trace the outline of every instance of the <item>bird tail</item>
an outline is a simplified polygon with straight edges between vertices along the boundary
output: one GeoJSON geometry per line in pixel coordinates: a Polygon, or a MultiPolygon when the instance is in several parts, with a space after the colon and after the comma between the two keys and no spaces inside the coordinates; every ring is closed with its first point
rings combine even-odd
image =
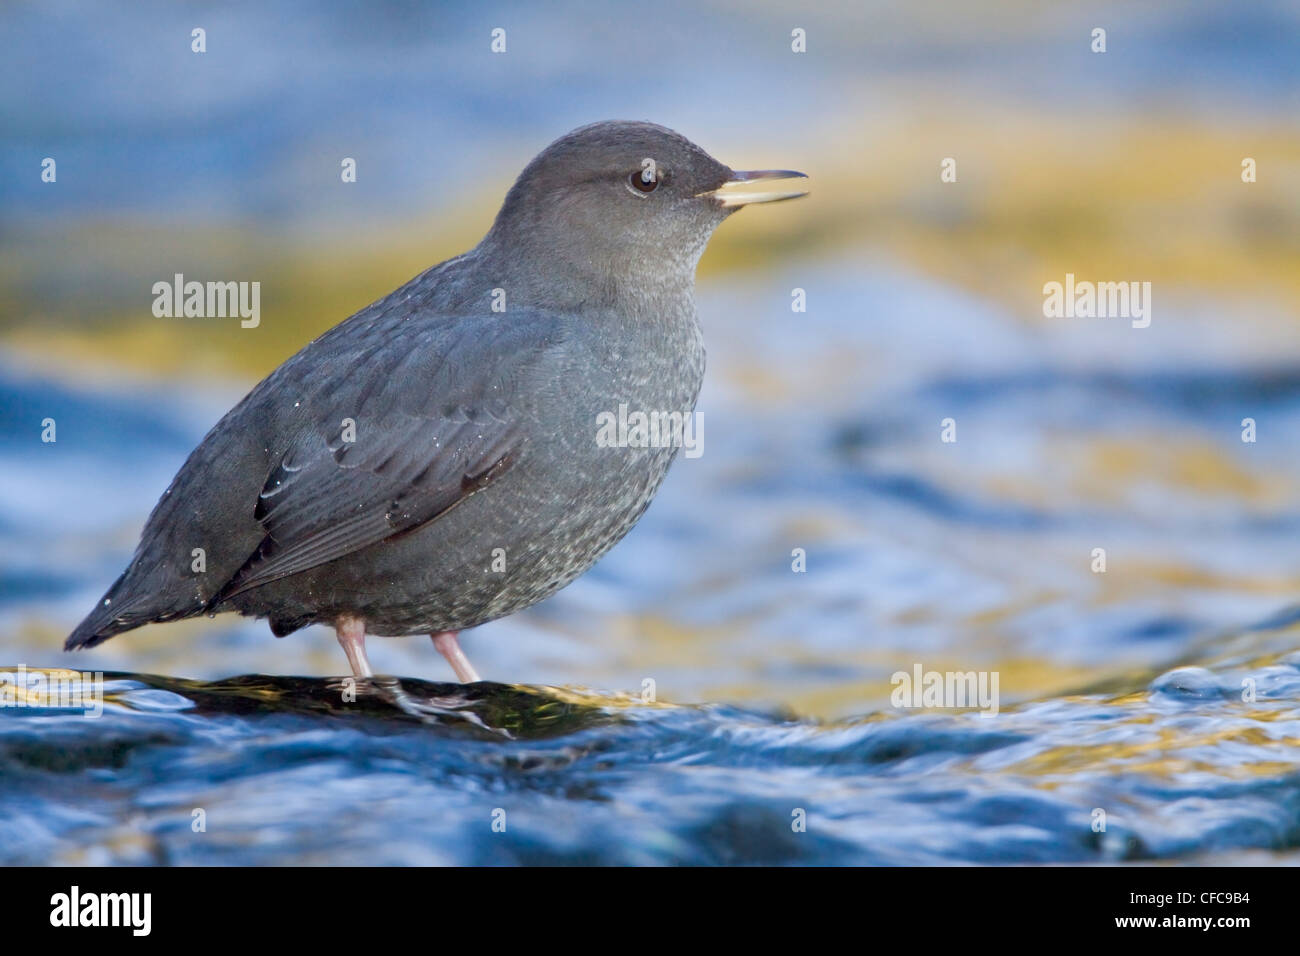
{"type": "Polygon", "coordinates": [[[127,575],[125,572],[108,590],[95,607],[67,638],[64,645],[64,651],[95,647],[117,634],[136,628],[158,618],[140,606],[143,602],[137,597],[133,598],[124,594],[127,575]]]}

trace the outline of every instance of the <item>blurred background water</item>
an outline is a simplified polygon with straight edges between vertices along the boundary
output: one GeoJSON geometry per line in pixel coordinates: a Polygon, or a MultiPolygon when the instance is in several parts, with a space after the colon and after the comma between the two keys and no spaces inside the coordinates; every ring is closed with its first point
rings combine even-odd
{"type": "Polygon", "coordinates": [[[111,863],[754,862],[896,863],[1181,860],[1297,863],[1300,840],[1300,475],[1300,10],[1288,2],[1049,5],[1010,1],[973,4],[832,3],[798,13],[784,4],[547,5],[372,3],[9,3],[0,14],[0,664],[116,671],[104,718],[0,709],[0,848],[6,861],[111,863]],[[814,174],[809,200],[742,213],[721,228],[701,263],[698,298],[709,351],[704,456],[680,460],[644,520],[598,567],[547,603],[467,635],[468,654],[495,686],[459,691],[426,639],[371,640],[375,669],[404,679],[372,690],[363,709],[331,706],[343,660],[331,631],[316,627],[277,642],[262,623],[225,616],[143,629],[70,659],[60,642],[125,565],[147,512],[195,442],[247,388],[317,334],[424,268],[477,242],[514,175],[544,144],[572,127],[608,117],[671,125],[734,167],[790,166],[814,174]],[[262,282],[262,321],[154,318],[151,285],[174,275],[262,282]],[[890,675],[915,666],[999,674],[999,715],[892,707],[890,675]],[[1151,281],[1152,321],[1044,318],[1042,286],[1069,273],[1094,281],[1151,281]],[[340,182],[341,158],[357,159],[358,182],[340,182]],[[207,30],[207,53],[190,52],[192,28],[207,30]],[[957,183],[939,181],[944,157],[957,159],[957,183]],[[1107,53],[1090,52],[1093,28],[1107,29],[1107,53]],[[494,27],[506,29],[507,53],[489,52],[494,27]],[[1242,158],[1257,160],[1258,182],[1241,182],[1242,158]],[[790,52],[793,28],[807,30],[807,53],[790,52]],[[807,291],[807,313],[790,312],[793,288],[807,291]],[[44,418],[57,420],[58,442],[40,442],[44,418]],[[57,183],[39,178],[45,156],[57,159],[57,183]],[[207,833],[190,829],[195,807],[208,811],[207,833]],[[508,812],[507,832],[492,832],[492,810],[508,812]]]}

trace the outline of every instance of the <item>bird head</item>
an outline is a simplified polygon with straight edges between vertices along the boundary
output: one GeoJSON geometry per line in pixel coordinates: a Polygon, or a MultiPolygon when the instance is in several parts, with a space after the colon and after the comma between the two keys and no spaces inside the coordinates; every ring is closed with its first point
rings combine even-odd
{"type": "Polygon", "coordinates": [[[692,281],[695,266],[716,226],[744,206],[806,196],[803,190],[766,188],[777,181],[805,176],[790,170],[734,171],[676,132],[647,122],[612,122],[593,123],[568,133],[547,147],[528,164],[508,194],[488,239],[519,255],[522,251],[537,267],[580,273],[590,270],[594,276],[653,275],[657,281],[692,281]]]}

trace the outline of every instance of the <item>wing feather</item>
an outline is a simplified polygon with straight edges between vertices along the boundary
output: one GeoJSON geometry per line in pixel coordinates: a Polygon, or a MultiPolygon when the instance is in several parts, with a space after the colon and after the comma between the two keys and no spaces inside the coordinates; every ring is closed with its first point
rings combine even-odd
{"type": "MultiPolygon", "coordinates": [[[[237,594],[323,564],[423,526],[506,473],[522,449],[521,401],[552,372],[559,324],[539,315],[473,321],[402,323],[388,330],[382,344],[351,353],[362,358],[343,367],[346,374],[322,375],[318,386],[303,391],[294,419],[302,423],[268,472],[252,514],[266,534],[260,545],[210,602],[212,607],[237,594]]],[[[318,366],[330,366],[329,356],[317,356],[318,366]]]]}

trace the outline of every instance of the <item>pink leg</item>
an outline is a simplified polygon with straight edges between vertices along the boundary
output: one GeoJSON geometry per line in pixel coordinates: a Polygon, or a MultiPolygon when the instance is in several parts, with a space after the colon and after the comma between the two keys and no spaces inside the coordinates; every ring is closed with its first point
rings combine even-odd
{"type": "Polygon", "coordinates": [[[365,624],[362,619],[348,615],[342,615],[336,622],[337,637],[348,658],[353,674],[357,679],[374,676],[365,651],[365,624]]]}
{"type": "Polygon", "coordinates": [[[459,680],[463,683],[479,682],[481,679],[460,647],[456,631],[442,631],[431,635],[434,646],[450,664],[459,680]]]}

